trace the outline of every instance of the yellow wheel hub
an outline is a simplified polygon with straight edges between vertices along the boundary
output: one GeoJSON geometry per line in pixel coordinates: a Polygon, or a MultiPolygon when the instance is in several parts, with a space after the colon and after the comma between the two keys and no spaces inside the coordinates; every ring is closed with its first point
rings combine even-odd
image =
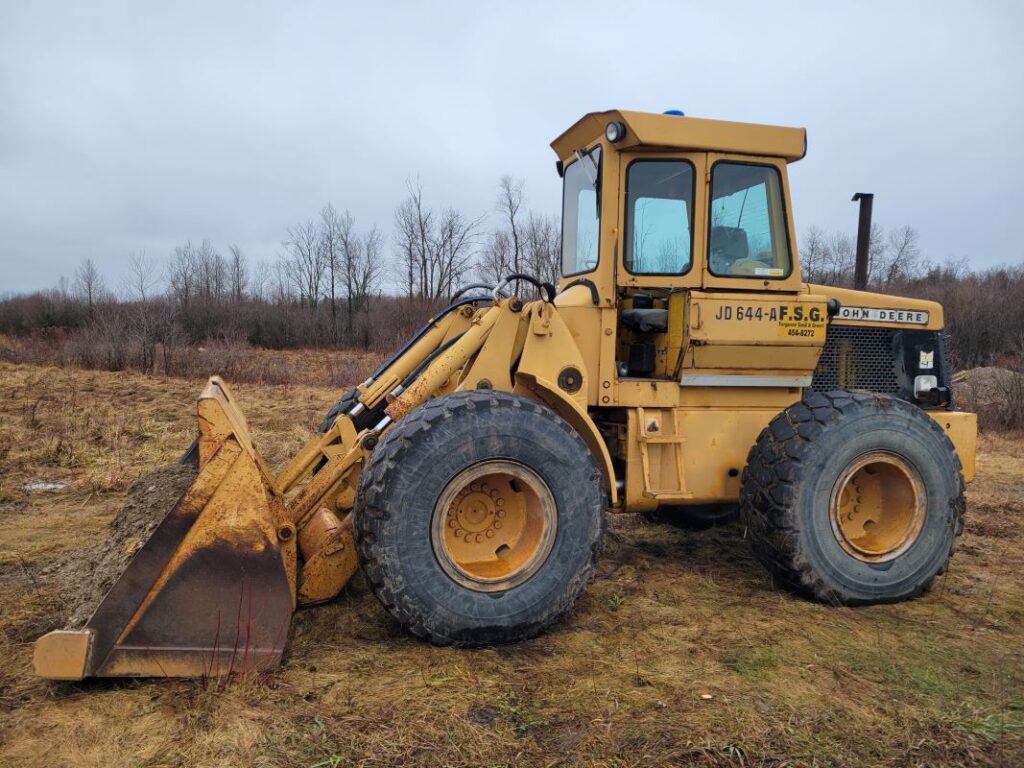
{"type": "Polygon", "coordinates": [[[842,473],[834,486],[830,500],[830,517],[834,533],[842,548],[854,557],[867,562],[882,562],[893,559],[907,550],[916,540],[923,527],[926,513],[926,497],[923,482],[917,470],[899,455],[885,451],[873,451],[857,458],[842,473]]]}
{"type": "Polygon", "coordinates": [[[507,590],[529,579],[545,561],[553,546],[557,529],[557,518],[554,497],[543,479],[530,468],[509,460],[493,460],[472,466],[461,472],[449,482],[435,504],[431,529],[432,546],[439,563],[448,575],[459,584],[474,590],[490,592],[507,590]]]}

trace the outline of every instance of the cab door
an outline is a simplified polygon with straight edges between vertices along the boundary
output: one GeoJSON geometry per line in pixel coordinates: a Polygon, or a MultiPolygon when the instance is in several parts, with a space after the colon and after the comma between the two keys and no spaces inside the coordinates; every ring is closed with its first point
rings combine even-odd
{"type": "Polygon", "coordinates": [[[625,152],[620,155],[623,206],[620,215],[619,230],[623,233],[618,258],[618,285],[626,288],[671,290],[701,286],[702,278],[699,256],[705,247],[703,227],[698,224],[706,214],[705,195],[706,153],[664,152],[655,155],[625,152]]]}
{"type": "Polygon", "coordinates": [[[712,154],[707,157],[706,241],[702,261],[701,289],[692,291],[687,309],[687,345],[679,380],[685,386],[730,386],[793,387],[808,386],[825,337],[827,320],[826,297],[804,294],[796,265],[795,242],[790,215],[785,162],[778,159],[712,154]]]}
{"type": "Polygon", "coordinates": [[[672,379],[679,360],[684,339],[686,295],[688,291],[699,288],[702,282],[700,255],[705,247],[704,232],[700,223],[706,214],[705,185],[706,153],[666,152],[652,153],[624,152],[620,158],[621,199],[623,203],[618,224],[617,283],[621,298],[618,328],[617,358],[624,367],[626,378],[672,379]]]}

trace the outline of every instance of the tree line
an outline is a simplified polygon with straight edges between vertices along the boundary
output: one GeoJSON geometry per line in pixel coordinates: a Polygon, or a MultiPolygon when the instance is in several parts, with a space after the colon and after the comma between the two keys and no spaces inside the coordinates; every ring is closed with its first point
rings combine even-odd
{"type": "MultiPolygon", "coordinates": [[[[376,224],[361,227],[351,213],[326,203],[316,214],[287,228],[276,258],[252,264],[237,244],[219,248],[208,240],[186,242],[161,259],[145,253],[130,253],[125,276],[115,284],[106,278],[92,259],[83,260],[70,280],[62,277],[55,289],[0,301],[0,333],[22,335],[37,332],[86,332],[101,336],[109,329],[111,349],[119,337],[139,353],[130,355],[145,370],[154,366],[155,350],[227,338],[269,348],[316,346],[389,348],[467,282],[495,283],[511,272],[528,272],[548,281],[557,280],[561,236],[556,218],[526,208],[523,181],[504,175],[498,182],[494,208],[498,224],[488,227],[488,213],[470,215],[451,206],[430,205],[418,180],[408,182],[406,196],[394,210],[393,230],[388,237],[376,224]]],[[[106,364],[119,365],[120,353],[106,364]]]]}
{"type": "MultiPolygon", "coordinates": [[[[918,231],[908,224],[888,230],[873,222],[869,238],[868,255],[868,273],[869,287],[873,290],[885,292],[895,286],[914,279],[935,266],[925,258],[920,249],[918,231]]],[[[856,251],[856,239],[843,231],[828,233],[816,226],[812,226],[804,232],[799,244],[802,274],[807,282],[837,286],[852,286],[856,251]]]]}
{"type": "MultiPolygon", "coordinates": [[[[0,300],[0,334],[48,338],[72,351],[71,360],[92,367],[172,372],[182,349],[215,341],[276,349],[315,347],[360,348],[382,352],[395,348],[458,289],[469,282],[495,283],[510,272],[525,272],[556,283],[560,259],[560,226],[556,217],[526,209],[523,182],[506,175],[499,180],[494,208],[498,224],[487,228],[487,214],[471,215],[450,206],[429,205],[419,182],[409,182],[405,198],[395,207],[392,231],[387,236],[377,225],[361,226],[351,214],[328,203],[313,216],[288,228],[275,260],[252,264],[236,244],[221,250],[209,241],[183,243],[161,260],[144,254],[130,254],[125,279],[112,286],[91,259],[83,262],[70,280],[62,278],[55,289],[0,300]]],[[[1024,356],[1024,265],[975,270],[965,261],[934,264],[922,252],[917,231],[908,225],[887,230],[875,223],[869,246],[869,290],[938,300],[944,307],[956,366],[1017,365],[1024,356]]],[[[809,227],[798,242],[803,276],[808,282],[852,287],[856,239],[846,232],[809,227]]]]}
{"type": "MultiPolygon", "coordinates": [[[[868,251],[868,290],[931,300],[942,303],[954,365],[960,369],[994,365],[1019,369],[1024,363],[1024,264],[975,269],[967,259],[934,262],[922,251],[918,231],[909,225],[887,229],[875,222],[871,228],[868,251]]],[[[799,242],[802,275],[806,282],[852,288],[857,239],[844,231],[827,232],[814,225],[805,231],[799,242]]]]}

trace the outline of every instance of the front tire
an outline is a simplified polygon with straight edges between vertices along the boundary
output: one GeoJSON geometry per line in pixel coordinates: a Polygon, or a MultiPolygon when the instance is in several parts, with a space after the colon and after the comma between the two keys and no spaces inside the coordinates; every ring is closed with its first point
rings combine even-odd
{"type": "Polygon", "coordinates": [[[961,465],[953,446],[940,427],[921,409],[897,398],[841,390],[826,394],[810,393],[775,417],[750,451],[741,489],[741,518],[751,538],[755,556],[784,584],[818,601],[851,605],[901,601],[925,593],[946,567],[962,531],[965,500],[961,465]]]}
{"type": "Polygon", "coordinates": [[[451,394],[425,403],[395,425],[376,448],[361,478],[355,509],[355,534],[361,561],[373,591],[388,611],[408,630],[439,645],[477,646],[518,641],[536,635],[569,610],[592,576],[606,527],[606,500],[597,466],[579,435],[551,410],[527,398],[500,392],[474,391],[451,394]]]}

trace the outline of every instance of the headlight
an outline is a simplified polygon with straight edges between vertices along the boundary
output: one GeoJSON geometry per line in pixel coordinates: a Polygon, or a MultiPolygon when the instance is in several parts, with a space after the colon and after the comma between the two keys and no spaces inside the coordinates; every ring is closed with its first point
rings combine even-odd
{"type": "Polygon", "coordinates": [[[605,134],[608,141],[613,143],[618,141],[625,137],[626,131],[624,124],[618,121],[612,121],[607,124],[605,134]]]}
{"type": "Polygon", "coordinates": [[[914,396],[919,399],[924,395],[930,392],[938,387],[938,378],[934,375],[917,375],[914,380],[914,396]]]}

